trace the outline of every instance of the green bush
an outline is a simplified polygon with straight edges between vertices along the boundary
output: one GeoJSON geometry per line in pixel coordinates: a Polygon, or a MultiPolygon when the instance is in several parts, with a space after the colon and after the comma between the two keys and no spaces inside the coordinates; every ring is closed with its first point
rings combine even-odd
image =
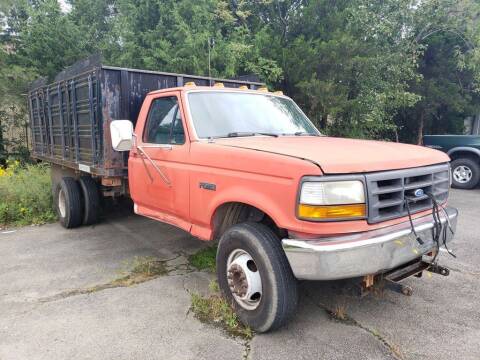
{"type": "Polygon", "coordinates": [[[49,166],[44,164],[36,165],[29,165],[21,166],[19,161],[8,163],[6,168],[0,168],[0,227],[9,225],[12,226],[18,226],[32,224],[41,224],[55,220],[56,216],[53,207],[49,166]]]}

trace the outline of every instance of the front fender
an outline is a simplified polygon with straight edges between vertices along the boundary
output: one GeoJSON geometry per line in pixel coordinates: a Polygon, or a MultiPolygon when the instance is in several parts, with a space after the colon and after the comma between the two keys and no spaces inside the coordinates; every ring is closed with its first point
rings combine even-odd
{"type": "Polygon", "coordinates": [[[297,190],[300,179],[303,175],[320,175],[321,171],[318,167],[310,162],[292,157],[282,156],[265,152],[219,145],[214,143],[194,142],[191,147],[190,196],[190,217],[192,225],[192,234],[203,239],[210,239],[212,235],[212,219],[215,212],[221,205],[230,202],[237,202],[254,206],[272,218],[278,226],[287,228],[295,220],[295,207],[297,190]]]}

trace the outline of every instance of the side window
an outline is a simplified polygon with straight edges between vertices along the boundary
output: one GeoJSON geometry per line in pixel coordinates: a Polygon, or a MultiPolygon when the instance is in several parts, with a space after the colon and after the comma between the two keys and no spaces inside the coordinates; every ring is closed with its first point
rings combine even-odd
{"type": "Polygon", "coordinates": [[[171,97],[166,97],[153,100],[148,115],[143,140],[144,142],[158,144],[183,144],[185,141],[185,137],[177,97],[173,96],[171,97]]]}
{"type": "Polygon", "coordinates": [[[172,134],[171,143],[176,144],[183,144],[185,141],[184,129],[183,128],[180,112],[179,108],[176,113],[175,119],[172,128],[172,134]]]}

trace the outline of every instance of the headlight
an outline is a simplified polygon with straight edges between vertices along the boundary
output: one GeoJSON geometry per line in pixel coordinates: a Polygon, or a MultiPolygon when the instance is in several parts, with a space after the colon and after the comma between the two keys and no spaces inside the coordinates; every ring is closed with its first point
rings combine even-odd
{"type": "Polygon", "coordinates": [[[364,185],[362,181],[358,180],[343,180],[341,181],[306,181],[302,183],[301,188],[297,213],[299,218],[306,220],[312,220],[316,221],[323,220],[344,220],[361,219],[366,217],[366,206],[364,185]]]}

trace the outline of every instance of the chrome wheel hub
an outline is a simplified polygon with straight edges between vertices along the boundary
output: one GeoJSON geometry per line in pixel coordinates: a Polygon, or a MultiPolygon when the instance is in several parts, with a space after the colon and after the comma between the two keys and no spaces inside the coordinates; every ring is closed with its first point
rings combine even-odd
{"type": "Polygon", "coordinates": [[[472,170],[468,167],[464,165],[461,165],[456,167],[453,171],[453,178],[459,183],[468,183],[472,178],[472,170]]]}
{"type": "Polygon", "coordinates": [[[262,295],[262,283],[259,271],[253,259],[249,253],[241,249],[235,249],[229,256],[227,260],[227,279],[230,290],[233,296],[239,305],[248,310],[254,310],[260,303],[262,295]]]}
{"type": "Polygon", "coordinates": [[[62,218],[66,216],[66,204],[65,195],[62,189],[60,189],[58,196],[58,207],[60,214],[60,215],[62,218]]]}

